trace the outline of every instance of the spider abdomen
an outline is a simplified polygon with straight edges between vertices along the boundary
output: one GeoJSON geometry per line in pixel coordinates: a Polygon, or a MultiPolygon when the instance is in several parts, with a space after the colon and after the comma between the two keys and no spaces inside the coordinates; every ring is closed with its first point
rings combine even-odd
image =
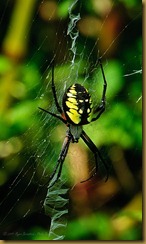
{"type": "Polygon", "coordinates": [[[77,125],[82,125],[90,123],[90,119],[92,110],[92,103],[90,95],[86,88],[79,84],[74,84],[70,86],[65,93],[63,99],[63,108],[65,116],[67,120],[70,124],[77,125]]]}

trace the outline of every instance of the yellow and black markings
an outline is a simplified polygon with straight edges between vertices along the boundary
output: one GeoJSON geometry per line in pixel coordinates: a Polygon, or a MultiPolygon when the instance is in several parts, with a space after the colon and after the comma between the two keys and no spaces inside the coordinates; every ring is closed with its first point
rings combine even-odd
{"type": "Polygon", "coordinates": [[[82,85],[78,84],[74,84],[68,88],[66,93],[64,94],[63,103],[64,112],[66,116],[70,123],[78,125],[82,125],[90,123],[91,120],[90,115],[91,117],[92,107],[92,103],[90,95],[87,90],[82,85]]]}

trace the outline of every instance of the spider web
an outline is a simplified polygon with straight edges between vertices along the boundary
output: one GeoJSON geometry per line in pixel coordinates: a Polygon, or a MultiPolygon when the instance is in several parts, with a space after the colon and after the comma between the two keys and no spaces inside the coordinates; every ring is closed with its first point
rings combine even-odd
{"type": "MultiPolygon", "coordinates": [[[[61,16],[58,25],[55,31],[56,41],[54,50],[44,65],[42,64],[40,75],[39,88],[37,88],[37,94],[35,94],[35,83],[33,86],[35,96],[33,97],[34,101],[32,105],[32,115],[34,119],[31,122],[25,133],[21,137],[8,139],[5,143],[8,145],[12,143],[20,149],[12,158],[4,163],[2,169],[6,169],[10,164],[16,168],[11,179],[7,182],[5,191],[2,190],[2,195],[0,203],[1,210],[1,217],[0,226],[2,239],[34,239],[32,232],[28,233],[27,228],[22,224],[26,221],[34,218],[34,224],[37,219],[38,213],[40,218],[44,215],[44,206],[43,204],[47,194],[47,181],[52,171],[57,160],[66,131],[65,126],[50,116],[38,111],[37,106],[45,108],[52,112],[56,113],[56,109],[53,98],[51,88],[51,69],[52,61],[63,54],[63,50],[64,36],[66,41],[66,48],[68,51],[60,59],[60,63],[55,66],[55,83],[60,104],[65,90],[73,83],[79,82],[87,88],[92,96],[93,102],[95,106],[100,102],[100,95],[98,102],[96,91],[98,78],[98,95],[101,94],[103,82],[100,69],[98,69],[98,59],[100,56],[103,60],[104,71],[108,82],[107,105],[106,111],[110,114],[111,107],[110,102],[114,96],[116,100],[121,96],[117,95],[121,88],[120,86],[114,89],[114,82],[118,75],[113,70],[112,79],[108,74],[110,68],[114,67],[114,57],[113,63],[108,61],[108,55],[114,46],[118,44],[123,37],[131,30],[141,15],[141,11],[134,13],[130,20],[123,24],[121,28],[105,50],[101,53],[100,49],[102,36],[101,36],[113,10],[116,5],[116,1],[111,1],[109,7],[100,24],[98,36],[96,40],[91,38],[91,42],[89,46],[90,36],[82,37],[78,30],[78,21],[83,19],[82,12],[84,5],[82,1],[77,0],[75,1],[64,1],[64,4],[69,2],[68,11],[69,19],[67,27],[63,28],[62,38],[57,42],[57,36],[64,20],[61,16]],[[21,141],[23,141],[23,146],[26,150],[21,150],[21,141]],[[83,45],[80,46],[81,40],[83,45]],[[19,227],[18,231],[15,229],[19,227]]],[[[69,155],[65,160],[63,171],[61,178],[61,183],[68,182],[71,186],[78,183],[82,180],[79,176],[86,178],[86,173],[82,175],[82,168],[77,168],[78,178],[74,172],[68,176],[69,165],[69,159],[74,157],[78,150],[76,146],[72,145],[69,151],[69,155]]],[[[138,53],[129,61],[122,59],[122,64],[124,71],[119,77],[126,77],[127,81],[132,77],[140,76],[142,72],[141,64],[138,58],[138,53]]],[[[102,135],[104,138],[104,128],[102,128],[102,117],[101,122],[89,125],[86,130],[88,134],[99,147],[102,146],[102,135]],[[92,136],[95,129],[100,132],[98,138],[92,136]]],[[[50,37],[47,33],[42,33],[42,40],[38,47],[32,55],[26,62],[25,67],[30,68],[37,55],[42,54],[50,37]]],[[[37,6],[27,34],[29,37],[29,31],[34,28],[38,20],[39,7],[43,6],[45,1],[40,1],[37,6]]],[[[0,17],[0,23],[4,21],[6,12],[10,3],[8,0],[0,17]]],[[[137,93],[137,97],[135,101],[135,111],[136,109],[136,104],[141,102],[142,93],[137,93]]],[[[41,232],[42,239],[48,239],[48,232],[41,232]]],[[[131,100],[132,94],[127,92],[121,95],[123,100],[126,93],[131,100]]],[[[81,148],[88,149],[81,141],[81,148]]],[[[50,219],[46,218],[45,222],[51,222],[51,215],[50,219]]],[[[63,4],[63,1],[58,1],[57,4],[63,4]]],[[[102,169],[102,165],[98,165],[102,173],[102,169]]],[[[79,153],[78,162],[81,157],[79,153]]],[[[91,155],[89,161],[93,159],[91,155]]],[[[118,66],[121,64],[119,60],[118,66]]],[[[106,156],[104,152],[105,161],[106,156]]]]}

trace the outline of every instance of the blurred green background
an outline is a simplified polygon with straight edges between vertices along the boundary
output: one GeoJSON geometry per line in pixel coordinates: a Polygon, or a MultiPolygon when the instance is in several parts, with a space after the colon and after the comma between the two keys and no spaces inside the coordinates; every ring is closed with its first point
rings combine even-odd
{"type": "Polygon", "coordinates": [[[68,186],[78,183],[70,192],[70,208],[69,217],[65,240],[142,240],[142,234],[142,16],[142,4],[139,0],[124,1],[100,0],[78,1],[72,10],[75,17],[79,12],[81,18],[77,23],[75,30],[79,30],[79,35],[76,41],[76,58],[74,64],[73,75],[71,71],[71,62],[73,53],[70,49],[73,42],[66,33],[70,22],[68,9],[72,1],[68,0],[46,0],[42,1],[32,0],[1,0],[0,7],[0,107],[0,174],[1,196],[0,204],[1,212],[0,230],[1,239],[12,240],[16,239],[31,240],[47,240],[50,221],[50,217],[45,215],[43,211],[43,204],[47,191],[47,186],[41,187],[46,182],[57,160],[62,144],[66,128],[58,121],[43,114],[38,109],[38,105],[55,112],[55,107],[51,90],[51,64],[53,57],[55,61],[55,82],[59,92],[59,102],[64,92],[64,86],[76,81],[87,86],[95,105],[99,102],[103,82],[97,59],[100,52],[108,85],[106,110],[99,120],[88,126],[84,129],[100,150],[105,160],[110,166],[110,176],[107,182],[97,179],[82,184],[78,182],[88,176],[89,172],[94,166],[94,160],[90,151],[81,141],[76,145],[71,145],[69,153],[66,159],[66,171],[69,179],[68,186]],[[52,163],[49,169],[50,158],[52,163]],[[44,175],[44,169],[47,168],[44,175]]]}

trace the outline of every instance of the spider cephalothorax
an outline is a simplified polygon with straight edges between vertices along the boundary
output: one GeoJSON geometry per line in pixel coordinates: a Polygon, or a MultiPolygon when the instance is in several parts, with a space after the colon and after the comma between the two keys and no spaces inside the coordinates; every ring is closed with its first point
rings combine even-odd
{"type": "Polygon", "coordinates": [[[85,87],[79,84],[74,84],[70,86],[64,94],[62,102],[62,109],[58,102],[54,81],[54,65],[52,71],[52,90],[54,97],[55,103],[58,111],[60,115],[50,112],[40,107],[40,109],[59,119],[66,124],[68,128],[61,152],[58,159],[56,166],[49,180],[50,181],[52,180],[58,170],[57,176],[53,183],[49,187],[53,186],[60,176],[61,174],[63,163],[67,154],[70,143],[78,142],[80,136],[94,154],[95,158],[96,169],[94,174],[90,176],[87,180],[81,181],[84,182],[90,179],[97,173],[98,167],[98,163],[97,156],[101,160],[105,167],[107,171],[107,180],[108,176],[108,168],[101,156],[101,155],[98,149],[82,128],[83,126],[98,119],[105,110],[105,99],[107,83],[105,77],[101,61],[99,58],[99,62],[103,77],[104,82],[103,87],[103,91],[102,95],[101,102],[97,108],[93,108],[91,97],[89,93],[85,87]]]}

